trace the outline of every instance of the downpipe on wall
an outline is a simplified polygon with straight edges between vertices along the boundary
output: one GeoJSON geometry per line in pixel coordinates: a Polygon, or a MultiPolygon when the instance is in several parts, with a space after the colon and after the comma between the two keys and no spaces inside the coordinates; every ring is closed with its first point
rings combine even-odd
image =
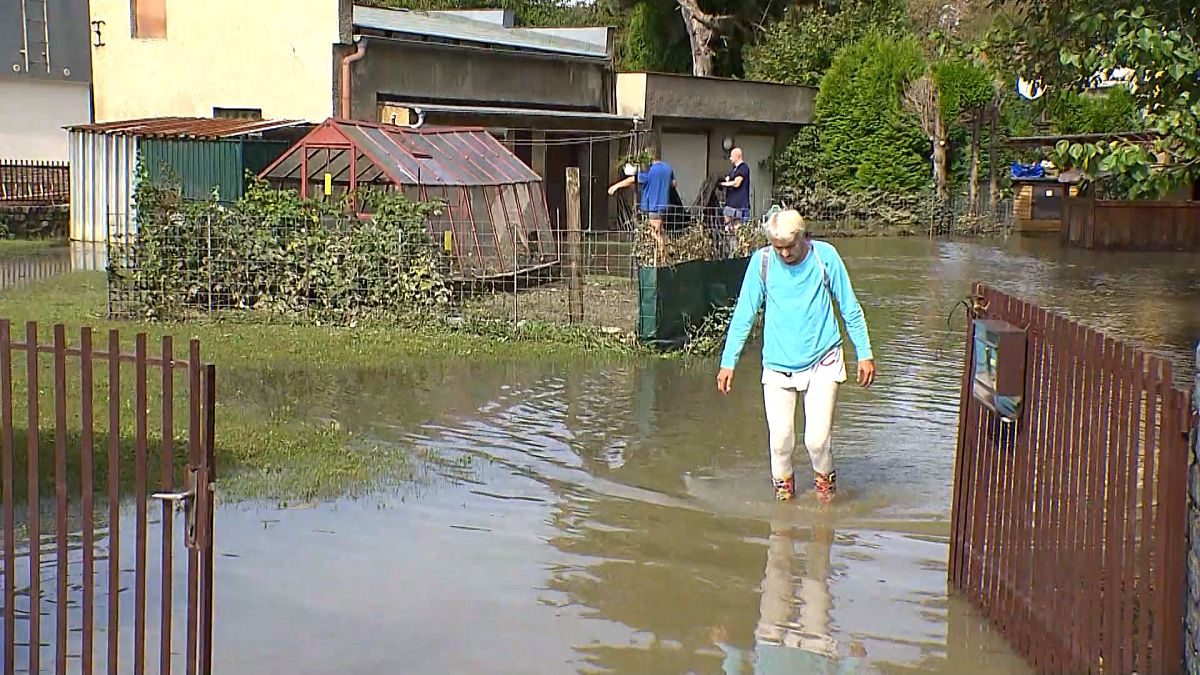
{"type": "Polygon", "coordinates": [[[360,35],[355,35],[354,40],[356,51],[343,57],[341,65],[341,94],[340,119],[350,120],[351,106],[351,64],[364,58],[366,54],[368,42],[366,38],[360,35]]]}

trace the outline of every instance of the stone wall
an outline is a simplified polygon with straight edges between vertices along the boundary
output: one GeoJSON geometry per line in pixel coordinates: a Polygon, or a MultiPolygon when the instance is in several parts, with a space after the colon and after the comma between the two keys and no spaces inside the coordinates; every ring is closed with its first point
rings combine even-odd
{"type": "MultiPolygon", "coordinates": [[[[1200,432],[1194,432],[1189,472],[1189,513],[1190,517],[1188,567],[1188,593],[1186,625],[1185,656],[1188,672],[1192,675],[1200,675],[1200,432]]],[[[1200,407],[1200,344],[1198,344],[1195,356],[1196,362],[1195,388],[1193,394],[1193,406],[1200,407]]]]}
{"type": "Polygon", "coordinates": [[[16,238],[66,238],[69,224],[69,207],[64,205],[52,206],[22,206],[0,205],[0,236],[16,238]]]}

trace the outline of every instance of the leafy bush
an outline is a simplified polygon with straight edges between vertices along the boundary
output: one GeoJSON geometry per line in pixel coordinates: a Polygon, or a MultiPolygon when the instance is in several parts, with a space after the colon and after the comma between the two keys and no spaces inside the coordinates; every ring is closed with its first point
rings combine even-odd
{"type": "Polygon", "coordinates": [[[1113,133],[1142,130],[1144,124],[1133,95],[1124,87],[1115,87],[1103,94],[1080,93],[1073,91],[1062,92],[1048,103],[1047,110],[1055,131],[1062,134],[1113,133]]]}
{"type": "Polygon", "coordinates": [[[427,231],[426,221],[439,205],[414,203],[396,193],[365,191],[356,196],[361,206],[373,214],[368,220],[354,219],[348,200],[320,201],[303,200],[295,192],[273,190],[260,181],[252,181],[244,197],[231,207],[214,201],[186,202],[181,200],[178,183],[171,179],[156,185],[142,173],[135,199],[138,216],[138,230],[128,241],[116,244],[110,268],[110,288],[129,313],[150,318],[165,318],[195,311],[252,310],[277,315],[306,315],[321,321],[348,323],[371,317],[410,318],[449,303],[445,262],[427,231]]]}
{"type": "Polygon", "coordinates": [[[872,188],[894,192],[916,191],[928,183],[928,142],[915,121],[901,110],[901,97],[908,83],[924,71],[924,59],[920,45],[912,38],[889,38],[875,34],[842,50],[822,80],[816,102],[815,121],[820,129],[821,156],[826,180],[840,189],[852,191],[872,188]]]}
{"type": "Polygon", "coordinates": [[[809,5],[793,5],[781,19],[767,26],[754,44],[746,47],[742,53],[747,78],[785,83],[816,86],[831,66],[837,53],[842,47],[857,42],[873,32],[881,34],[900,34],[906,29],[906,3],[902,0],[849,0],[830,8],[826,2],[809,5]]]}

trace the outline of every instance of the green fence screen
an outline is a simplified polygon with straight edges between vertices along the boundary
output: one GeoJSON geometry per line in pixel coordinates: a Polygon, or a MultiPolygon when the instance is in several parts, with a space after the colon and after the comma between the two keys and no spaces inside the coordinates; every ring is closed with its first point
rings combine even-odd
{"type": "Polygon", "coordinates": [[[749,261],[749,256],[717,261],[692,261],[668,267],[643,267],[639,269],[638,337],[643,343],[664,348],[680,347],[686,342],[689,328],[699,325],[714,308],[727,306],[735,302],[749,261]]]}

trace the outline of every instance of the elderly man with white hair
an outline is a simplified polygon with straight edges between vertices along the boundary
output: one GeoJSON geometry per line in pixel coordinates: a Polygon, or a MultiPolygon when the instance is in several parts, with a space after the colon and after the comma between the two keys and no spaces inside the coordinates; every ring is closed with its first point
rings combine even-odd
{"type": "Polygon", "coordinates": [[[770,245],[755,252],[750,260],[728,331],[716,384],[723,394],[731,391],[735,368],[758,311],[765,305],[761,380],[770,440],[771,466],[776,498],[785,501],[795,496],[792,456],[795,444],[795,409],[799,393],[804,395],[805,418],[804,441],[814,469],[817,498],[825,504],[832,500],[836,491],[836,476],[831,448],[831,429],[838,385],[847,380],[841,335],[835,313],[840,310],[856,353],[859,384],[867,388],[875,379],[874,361],[865,318],[840,255],[832,244],[810,240],[799,212],[791,210],[776,213],[766,226],[770,245]]]}

